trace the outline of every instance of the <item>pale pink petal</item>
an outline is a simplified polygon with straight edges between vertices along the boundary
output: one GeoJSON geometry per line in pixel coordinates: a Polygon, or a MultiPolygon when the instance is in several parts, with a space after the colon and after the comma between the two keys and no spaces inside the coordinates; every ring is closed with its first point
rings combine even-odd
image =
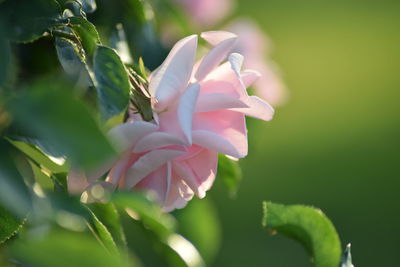
{"type": "Polygon", "coordinates": [[[127,152],[126,155],[122,156],[120,160],[117,162],[115,164],[110,171],[107,177],[106,181],[117,185],[120,183],[121,178],[124,174],[128,167],[128,165],[130,161],[130,155],[129,157],[130,152],[127,152]]]}
{"type": "Polygon", "coordinates": [[[205,198],[206,192],[211,186],[215,178],[218,159],[218,153],[207,149],[203,149],[200,153],[193,157],[184,161],[175,161],[173,166],[178,176],[186,182],[186,183],[196,195],[196,196],[200,198],[205,198]]]}
{"type": "Polygon", "coordinates": [[[196,113],[194,117],[193,130],[193,143],[208,148],[217,152],[229,155],[234,157],[241,158],[247,155],[247,131],[243,114],[234,111],[226,110],[220,110],[218,111],[200,113],[196,113]]]}
{"type": "Polygon", "coordinates": [[[197,45],[197,35],[192,35],[177,42],[163,63],[158,69],[156,73],[152,76],[149,85],[149,91],[152,96],[155,96],[161,108],[166,106],[168,101],[172,100],[178,93],[186,87],[191,75],[196,53],[197,45]]]}
{"type": "Polygon", "coordinates": [[[253,84],[255,82],[260,79],[261,75],[259,72],[252,70],[246,70],[242,72],[241,73],[241,78],[246,88],[247,88],[253,84]]]}
{"type": "Polygon", "coordinates": [[[185,161],[190,167],[195,175],[198,188],[198,197],[203,198],[206,194],[205,192],[209,190],[214,182],[217,170],[218,160],[218,153],[207,149],[202,149],[204,150],[195,156],[185,161]]]}
{"type": "Polygon", "coordinates": [[[196,107],[196,112],[207,112],[216,110],[236,108],[248,108],[248,105],[238,98],[238,97],[226,94],[220,93],[213,93],[209,94],[203,94],[198,100],[196,107]]]}
{"type": "Polygon", "coordinates": [[[250,107],[246,108],[240,108],[230,109],[232,110],[240,112],[248,116],[249,116],[267,121],[271,120],[272,119],[274,114],[274,110],[273,107],[263,100],[256,96],[250,96],[243,100],[250,107]]]}
{"type": "Polygon", "coordinates": [[[119,152],[127,149],[134,145],[138,140],[147,134],[156,130],[157,130],[158,126],[152,123],[147,122],[143,121],[136,121],[132,122],[128,122],[114,127],[108,132],[108,137],[109,135],[111,141],[119,152]]]}
{"type": "Polygon", "coordinates": [[[139,153],[151,150],[156,148],[160,148],[172,145],[189,145],[189,143],[181,137],[174,134],[169,133],[165,132],[154,132],[147,135],[137,142],[133,150],[134,153],[139,153]]]}
{"type": "Polygon", "coordinates": [[[242,158],[246,156],[248,152],[243,149],[240,151],[230,142],[223,137],[212,132],[207,131],[203,130],[194,130],[193,133],[193,143],[209,149],[218,152],[222,154],[230,155],[237,158],[242,158]]]}
{"type": "Polygon", "coordinates": [[[239,98],[247,97],[248,95],[245,88],[243,83],[233,70],[230,62],[228,61],[221,65],[216,68],[206,76],[206,77],[201,83],[201,93],[221,93],[230,94],[239,98]]]}
{"type": "Polygon", "coordinates": [[[125,179],[125,188],[129,189],[136,185],[142,179],[170,160],[180,155],[184,154],[184,151],[171,150],[163,149],[158,150],[154,150],[147,153],[139,158],[128,170],[125,179]]]}
{"type": "Polygon", "coordinates": [[[182,131],[190,144],[192,141],[191,131],[192,129],[192,122],[193,114],[195,109],[198,96],[199,92],[200,86],[199,84],[195,84],[190,87],[186,89],[186,90],[181,97],[178,106],[178,116],[182,131]]]}
{"type": "Polygon", "coordinates": [[[208,31],[207,32],[203,32],[200,36],[209,43],[213,46],[215,46],[224,41],[228,39],[235,38],[239,37],[235,34],[230,32],[224,31],[208,31]]]}
{"type": "Polygon", "coordinates": [[[143,179],[135,185],[134,189],[136,190],[149,192],[154,195],[155,199],[162,205],[167,197],[168,186],[169,170],[167,164],[164,164],[158,168],[143,179]]]}
{"type": "Polygon", "coordinates": [[[232,37],[234,38],[227,39],[221,42],[212,48],[204,57],[201,61],[200,65],[199,65],[195,75],[193,76],[199,81],[203,80],[215,67],[216,67],[224,60],[231,51],[234,46],[237,39],[237,37],[232,37]]]}
{"type": "Polygon", "coordinates": [[[173,173],[172,183],[171,185],[171,189],[167,198],[165,202],[164,203],[163,209],[165,212],[169,212],[175,209],[179,209],[185,207],[188,201],[189,201],[193,198],[194,194],[190,187],[186,185],[186,183],[181,179],[177,178],[175,174],[173,173]]]}

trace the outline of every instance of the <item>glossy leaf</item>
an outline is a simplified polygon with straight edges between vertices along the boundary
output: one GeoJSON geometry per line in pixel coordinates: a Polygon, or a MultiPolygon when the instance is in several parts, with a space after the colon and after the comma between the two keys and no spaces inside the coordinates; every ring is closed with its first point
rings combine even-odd
{"type": "Polygon", "coordinates": [[[96,81],[96,86],[99,100],[100,110],[103,119],[106,120],[125,111],[128,105],[129,99],[130,84],[127,72],[119,56],[113,49],[103,46],[98,46],[94,55],[94,70],[96,81]]]}
{"type": "Polygon", "coordinates": [[[56,24],[60,23],[60,19],[61,11],[59,6],[55,0],[15,0],[13,1],[6,1],[0,5],[0,17],[4,18],[8,32],[8,35],[11,40],[19,42],[29,42],[41,37],[48,28],[56,24]]]}
{"type": "Polygon", "coordinates": [[[55,37],[55,44],[58,58],[65,72],[76,80],[84,87],[92,85],[92,82],[90,76],[88,67],[86,66],[85,57],[77,44],[70,40],[65,38],[55,37]]]}
{"type": "Polygon", "coordinates": [[[18,231],[22,226],[24,222],[24,220],[16,217],[11,213],[3,207],[0,204],[0,244],[3,243],[17,233],[18,231]]]}
{"type": "Polygon", "coordinates": [[[124,260],[114,253],[109,253],[93,238],[81,233],[68,232],[64,231],[54,231],[44,235],[37,237],[32,236],[28,239],[24,239],[14,243],[11,248],[11,256],[21,262],[27,264],[34,266],[49,267],[71,267],[69,266],[80,267],[94,266],[99,267],[122,267],[131,266],[134,264],[124,260]]]}
{"type": "Polygon", "coordinates": [[[242,179],[242,172],[240,167],[237,161],[232,160],[222,154],[219,154],[218,161],[218,178],[216,179],[222,179],[227,189],[229,194],[231,197],[235,197],[237,193],[239,186],[240,183],[242,179]]]}
{"type": "Polygon", "coordinates": [[[69,157],[73,164],[88,168],[101,164],[110,159],[114,154],[113,149],[85,107],[80,101],[76,100],[68,90],[57,89],[57,85],[62,87],[66,86],[55,82],[52,84],[39,82],[28,92],[17,97],[10,102],[8,107],[15,120],[15,124],[25,133],[33,135],[46,140],[53,147],[69,157]]]}
{"type": "Polygon", "coordinates": [[[71,27],[76,34],[80,40],[82,45],[86,52],[89,56],[93,55],[94,52],[98,44],[100,44],[100,38],[95,26],[83,17],[70,17],[69,20],[71,27]]]}
{"type": "Polygon", "coordinates": [[[273,232],[277,232],[287,236],[300,242],[312,256],[315,267],[335,267],[339,265],[341,252],[341,247],[339,238],[334,227],[329,219],[323,214],[321,210],[311,207],[300,205],[284,205],[267,202],[263,203],[264,214],[262,223],[264,227],[273,232]]]}

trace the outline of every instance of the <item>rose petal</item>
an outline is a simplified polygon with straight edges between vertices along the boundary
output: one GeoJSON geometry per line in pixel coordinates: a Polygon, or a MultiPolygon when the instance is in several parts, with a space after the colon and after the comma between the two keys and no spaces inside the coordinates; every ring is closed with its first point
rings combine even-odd
{"type": "Polygon", "coordinates": [[[237,39],[237,37],[231,37],[233,38],[226,39],[219,43],[210,50],[203,58],[197,69],[196,74],[193,76],[199,81],[203,80],[210,72],[224,60],[231,51],[234,46],[237,39]]]}
{"type": "Polygon", "coordinates": [[[241,78],[246,88],[250,86],[255,82],[260,79],[261,75],[259,72],[252,70],[246,70],[242,72],[241,73],[241,78]]]}
{"type": "Polygon", "coordinates": [[[128,170],[125,179],[125,188],[129,189],[136,185],[142,179],[146,176],[160,167],[168,161],[180,155],[184,154],[184,151],[171,150],[163,149],[151,151],[140,157],[128,170]]]}
{"type": "Polygon", "coordinates": [[[165,132],[153,132],[142,138],[135,146],[133,150],[134,153],[139,153],[151,150],[156,148],[160,148],[172,145],[189,145],[189,143],[185,140],[179,136],[175,134],[173,134],[165,132]]]}
{"type": "Polygon", "coordinates": [[[238,97],[226,94],[220,93],[213,93],[209,94],[205,94],[200,97],[199,96],[198,102],[196,106],[196,112],[206,112],[225,109],[240,108],[248,108],[248,105],[238,98],[238,97]]]}
{"type": "Polygon", "coordinates": [[[119,152],[123,151],[129,148],[137,142],[141,138],[147,134],[156,130],[157,130],[158,126],[152,123],[141,121],[136,121],[132,122],[129,122],[113,127],[108,133],[109,138],[110,136],[111,141],[119,152]]]}
{"type": "Polygon", "coordinates": [[[178,111],[177,109],[180,125],[182,130],[189,143],[191,144],[192,140],[191,132],[192,128],[192,121],[193,115],[196,105],[197,100],[199,93],[200,85],[198,84],[194,84],[185,91],[181,97],[178,106],[178,111]]]}
{"type": "Polygon", "coordinates": [[[197,35],[191,35],[177,42],[163,63],[151,77],[149,85],[149,93],[157,98],[159,108],[164,108],[173,97],[186,87],[191,75],[197,48],[197,35]]]}

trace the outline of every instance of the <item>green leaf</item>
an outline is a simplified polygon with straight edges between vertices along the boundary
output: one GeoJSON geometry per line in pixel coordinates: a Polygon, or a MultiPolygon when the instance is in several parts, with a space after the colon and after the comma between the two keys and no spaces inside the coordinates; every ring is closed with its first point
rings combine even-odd
{"type": "Polygon", "coordinates": [[[63,68],[67,74],[79,81],[82,85],[87,86],[91,86],[93,83],[90,76],[88,67],[86,65],[85,56],[80,49],[77,44],[70,40],[65,38],[55,37],[55,44],[58,58],[63,68]]]}
{"type": "Polygon", "coordinates": [[[175,220],[171,215],[164,213],[158,205],[152,201],[148,199],[145,195],[138,193],[124,193],[120,192],[113,195],[112,199],[116,206],[122,209],[128,208],[131,211],[127,213],[133,214],[155,233],[159,236],[160,239],[165,240],[170,234],[174,232],[175,228],[175,220]]]}
{"type": "Polygon", "coordinates": [[[86,204],[91,211],[98,219],[107,229],[112,237],[112,238],[118,247],[126,249],[126,240],[124,232],[121,223],[119,214],[116,208],[113,203],[104,203],[106,204],[96,202],[91,204],[86,204]]]}
{"type": "Polygon", "coordinates": [[[60,22],[60,15],[61,11],[59,5],[53,0],[14,0],[12,1],[6,1],[0,5],[0,18],[4,18],[8,32],[8,36],[12,41],[23,42],[30,42],[42,36],[48,28],[60,22]]]}
{"type": "Polygon", "coordinates": [[[2,138],[0,138],[0,185],[0,202],[2,206],[15,215],[20,218],[25,218],[26,214],[27,214],[31,207],[31,199],[30,192],[25,183],[22,175],[18,168],[17,161],[18,161],[18,157],[22,157],[21,153],[15,149],[12,145],[2,138]]]}
{"type": "Polygon", "coordinates": [[[89,226],[91,230],[95,235],[97,238],[104,246],[106,248],[111,252],[117,254],[118,254],[118,249],[113,237],[107,228],[98,218],[91,210],[88,206],[87,208],[91,217],[89,221],[89,226]]]}
{"type": "Polygon", "coordinates": [[[24,220],[16,217],[3,207],[0,204],[0,244],[3,243],[17,233],[24,223],[24,220]]]}
{"type": "Polygon", "coordinates": [[[263,202],[264,214],[262,224],[265,227],[273,232],[277,232],[287,236],[300,242],[312,256],[315,267],[335,267],[339,265],[341,252],[341,247],[339,238],[335,229],[330,220],[323,214],[321,210],[311,207],[300,205],[286,205],[276,204],[269,202],[263,202]]]}
{"type": "Polygon", "coordinates": [[[342,256],[340,267],[354,267],[354,265],[352,263],[351,248],[351,244],[349,243],[346,247],[346,248],[342,256]]]}
{"type": "Polygon", "coordinates": [[[61,173],[66,172],[69,170],[68,166],[64,165],[60,165],[56,163],[53,161],[38,148],[31,144],[29,144],[25,142],[13,140],[10,140],[11,145],[12,144],[30,158],[42,166],[54,173],[61,173]]]}
{"type": "Polygon", "coordinates": [[[69,20],[71,27],[76,34],[80,40],[82,45],[86,52],[89,56],[92,56],[98,44],[101,44],[99,35],[95,26],[83,17],[70,17],[69,20]]]}
{"type": "Polygon", "coordinates": [[[30,134],[47,141],[55,149],[68,156],[72,163],[84,168],[94,167],[102,164],[114,156],[114,151],[85,106],[79,101],[75,99],[69,90],[62,84],[55,80],[51,82],[40,82],[33,84],[29,91],[11,100],[8,104],[8,108],[11,114],[14,118],[14,122],[23,133],[30,134]]]}
{"type": "Polygon", "coordinates": [[[218,178],[216,179],[222,179],[227,189],[229,194],[231,197],[235,197],[238,191],[239,185],[242,179],[242,172],[240,167],[237,161],[232,160],[222,154],[219,154],[218,161],[218,178]]]}
{"type": "Polygon", "coordinates": [[[94,55],[94,71],[97,84],[96,85],[100,105],[100,109],[103,119],[106,120],[125,111],[128,105],[130,88],[129,78],[126,70],[119,56],[113,49],[103,46],[98,46],[94,55]]]}
{"type": "Polygon", "coordinates": [[[207,263],[211,264],[218,251],[221,241],[221,227],[218,219],[217,212],[209,197],[202,199],[192,199],[185,208],[174,211],[174,214],[178,221],[178,232],[188,239],[196,246],[207,263]]]}
{"type": "Polygon", "coordinates": [[[85,267],[89,266],[104,267],[123,267],[132,266],[133,263],[124,259],[113,253],[109,253],[94,239],[81,233],[68,232],[64,231],[53,231],[43,236],[43,234],[38,237],[32,236],[14,243],[11,247],[10,256],[25,264],[30,266],[51,267],[57,266],[58,267],[85,267]]]}

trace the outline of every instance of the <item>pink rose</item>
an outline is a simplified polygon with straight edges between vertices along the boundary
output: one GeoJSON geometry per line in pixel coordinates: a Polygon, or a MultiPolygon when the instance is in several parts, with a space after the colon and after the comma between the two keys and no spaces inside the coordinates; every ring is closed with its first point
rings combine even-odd
{"type": "Polygon", "coordinates": [[[287,90],[280,76],[278,67],[268,58],[271,50],[271,45],[270,41],[263,31],[253,22],[251,20],[239,19],[230,24],[227,28],[230,31],[238,35],[239,37],[237,44],[233,51],[243,54],[246,59],[244,66],[246,68],[256,69],[261,74],[261,78],[256,82],[254,86],[256,94],[260,96],[274,106],[278,106],[284,103],[287,98],[287,90]]]}
{"type": "Polygon", "coordinates": [[[113,128],[109,133],[116,146],[121,153],[120,159],[114,163],[106,181],[124,190],[136,190],[151,191],[166,211],[184,207],[194,194],[201,199],[212,185],[216,175],[218,152],[237,158],[245,157],[248,151],[245,115],[267,120],[272,119],[273,109],[266,102],[255,96],[249,96],[245,88],[258,79],[259,73],[251,70],[240,72],[243,58],[240,54],[229,54],[237,39],[236,35],[226,32],[206,32],[200,35],[214,47],[195,65],[197,45],[197,34],[187,37],[177,42],[161,66],[150,75],[149,82],[149,91],[153,98],[154,122],[145,122],[133,114],[128,122],[113,128]],[[221,64],[228,56],[229,61],[221,64]]]}

